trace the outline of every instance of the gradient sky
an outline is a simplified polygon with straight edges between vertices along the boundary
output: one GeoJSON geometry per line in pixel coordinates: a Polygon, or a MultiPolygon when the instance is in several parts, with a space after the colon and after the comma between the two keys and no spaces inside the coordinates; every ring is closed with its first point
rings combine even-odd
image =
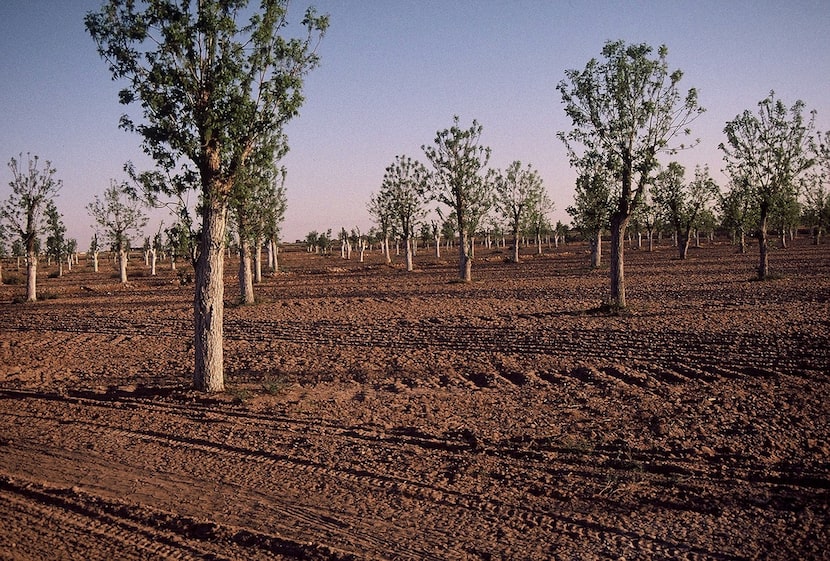
{"type": "MultiPolygon", "coordinates": [[[[475,117],[483,126],[482,142],[492,147],[491,167],[505,168],[514,159],[537,167],[556,206],[551,219],[570,221],[564,210],[572,201],[574,177],[556,132],[570,128],[556,87],[567,69],[582,69],[609,39],[667,45],[669,66],[683,70],[682,88],[696,87],[706,111],[691,127],[700,145],[677,158],[692,172],[694,164],[708,164],[722,187],[726,182],[717,145],[723,141],[723,125],[745,109],[751,109],[772,90],[789,105],[798,98],[817,111],[817,128],[830,131],[830,4],[825,0],[782,2],[748,1],[584,1],[324,0],[294,2],[291,9],[298,20],[309,2],[331,17],[331,26],[319,49],[322,64],[306,79],[306,104],[287,128],[291,150],[286,158],[288,203],[283,239],[302,239],[308,231],[372,226],[366,208],[370,194],[379,188],[385,167],[400,153],[424,160],[421,145],[432,143],[437,130],[449,127],[456,113],[467,126],[475,117]]],[[[100,0],[0,0],[0,158],[5,162],[23,151],[51,160],[64,184],[57,202],[69,232],[85,250],[93,233],[85,206],[113,180],[126,179],[121,167],[129,159],[146,168],[151,162],[140,152],[140,137],[117,129],[118,118],[126,109],[117,102],[117,89],[83,26],[83,15],[100,7],[100,0]]],[[[0,170],[0,199],[8,198],[11,172],[4,165],[0,170]]],[[[172,219],[157,212],[151,225],[172,219]]]]}

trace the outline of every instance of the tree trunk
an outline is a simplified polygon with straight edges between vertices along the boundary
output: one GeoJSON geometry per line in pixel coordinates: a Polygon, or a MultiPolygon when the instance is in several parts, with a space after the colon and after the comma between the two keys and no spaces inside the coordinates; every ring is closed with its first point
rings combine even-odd
{"type": "Polygon", "coordinates": [[[677,245],[680,260],[686,260],[688,255],[688,250],[690,245],[691,237],[689,231],[683,232],[679,231],[675,234],[678,241],[677,245]]]}
{"type": "Polygon", "coordinates": [[[126,250],[122,248],[118,248],[118,258],[120,277],[120,281],[123,285],[128,282],[127,275],[127,263],[126,250]]]}
{"type": "Polygon", "coordinates": [[[253,281],[258,284],[262,282],[262,261],[261,257],[263,244],[261,240],[257,239],[254,245],[253,252],[253,261],[254,277],[253,281]]]}
{"type": "Polygon", "coordinates": [[[435,239],[435,255],[436,259],[440,259],[440,236],[436,236],[435,239]]]}
{"type": "Polygon", "coordinates": [[[747,251],[746,235],[744,230],[742,229],[741,228],[739,237],[740,239],[740,248],[739,250],[741,254],[745,254],[747,251]]]}
{"type": "Polygon", "coordinates": [[[624,274],[624,260],[625,232],[630,216],[625,216],[615,212],[611,219],[610,275],[611,295],[610,304],[617,309],[622,309],[626,307],[625,279],[624,274]]]}
{"type": "Polygon", "coordinates": [[[469,254],[469,250],[470,240],[466,232],[462,231],[459,246],[459,279],[465,282],[471,282],[471,269],[472,261],[469,254]]]}
{"type": "Polygon", "coordinates": [[[601,231],[598,231],[591,241],[591,269],[598,269],[601,265],[602,250],[601,231]]]}
{"type": "Polygon", "coordinates": [[[767,222],[767,209],[762,206],[758,232],[759,254],[758,279],[761,280],[765,280],[769,274],[768,251],[767,222]]]}
{"type": "Polygon", "coordinates": [[[647,234],[648,250],[649,252],[653,252],[653,232],[648,230],[647,234]]]}
{"type": "Polygon", "coordinates": [[[154,248],[150,250],[151,264],[151,276],[156,276],[157,274],[156,268],[157,262],[157,249],[154,248]]]}
{"type": "Polygon", "coordinates": [[[273,259],[273,263],[271,269],[274,274],[279,273],[279,247],[276,238],[272,238],[270,241],[271,249],[271,254],[273,259]]]}
{"type": "Polygon", "coordinates": [[[225,230],[227,219],[227,207],[221,203],[207,202],[204,206],[202,212],[203,233],[200,241],[200,250],[195,265],[194,330],[194,385],[197,390],[208,392],[224,392],[223,351],[223,336],[224,286],[223,282],[225,230]]]}
{"type": "Polygon", "coordinates": [[[26,263],[27,267],[27,302],[35,302],[37,299],[36,289],[37,291],[37,256],[33,249],[28,251],[26,263]]]}
{"type": "Polygon", "coordinates": [[[244,235],[240,239],[239,281],[240,287],[240,304],[254,304],[254,299],[251,248],[250,243],[244,235]]]}
{"type": "Polygon", "coordinates": [[[389,241],[389,237],[387,236],[386,236],[383,241],[384,247],[384,252],[385,260],[386,264],[391,264],[392,261],[389,241]]]}
{"type": "Polygon", "coordinates": [[[404,239],[405,250],[405,254],[406,270],[410,272],[414,270],[413,257],[413,251],[412,247],[413,243],[413,240],[409,238],[404,239]]]}
{"type": "Polygon", "coordinates": [[[518,228],[513,228],[513,238],[512,255],[511,259],[513,263],[518,263],[520,259],[519,250],[519,233],[518,228]]]}

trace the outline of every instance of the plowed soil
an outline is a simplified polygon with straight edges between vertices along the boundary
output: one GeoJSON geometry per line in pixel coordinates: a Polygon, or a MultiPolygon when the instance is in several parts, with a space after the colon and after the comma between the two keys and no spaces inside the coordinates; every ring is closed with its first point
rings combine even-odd
{"type": "Polygon", "coordinates": [[[32,305],[12,302],[26,291],[22,284],[0,287],[0,560],[196,559],[361,560],[830,559],[830,245],[812,246],[804,238],[770,256],[775,280],[753,282],[757,249],[741,256],[727,243],[693,248],[685,262],[667,245],[626,252],[629,313],[613,316],[596,310],[607,294],[608,269],[590,270],[585,246],[567,245],[510,265],[501,250],[479,250],[471,284],[456,283],[455,255],[418,254],[415,273],[385,264],[376,252],[362,262],[289,251],[281,256],[284,272],[257,285],[258,305],[236,307],[235,260],[227,262],[225,332],[227,393],[207,396],[190,390],[192,285],[181,284],[165,262],[153,278],[135,254],[128,286],[119,286],[111,261],[94,274],[84,260],[63,278],[40,278],[46,299],[32,305]]]}

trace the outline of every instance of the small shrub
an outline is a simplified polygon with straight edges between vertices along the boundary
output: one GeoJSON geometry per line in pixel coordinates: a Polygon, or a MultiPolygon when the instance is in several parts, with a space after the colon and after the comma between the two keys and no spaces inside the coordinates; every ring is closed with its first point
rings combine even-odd
{"type": "Polygon", "coordinates": [[[273,378],[266,377],[263,383],[263,388],[268,394],[273,396],[277,395],[283,391],[288,384],[288,379],[281,375],[273,378]]]}

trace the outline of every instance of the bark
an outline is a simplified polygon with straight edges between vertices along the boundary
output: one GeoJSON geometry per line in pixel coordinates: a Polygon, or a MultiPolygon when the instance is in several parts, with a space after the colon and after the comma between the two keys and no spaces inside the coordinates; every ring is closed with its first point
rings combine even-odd
{"type": "Polygon", "coordinates": [[[253,262],[254,276],[253,281],[258,284],[262,282],[262,261],[261,257],[263,245],[261,240],[257,239],[254,245],[253,252],[253,262]]]}
{"type": "Polygon", "coordinates": [[[240,304],[254,304],[254,299],[251,248],[250,242],[243,236],[240,240],[239,285],[240,283],[240,304]]]}
{"type": "Polygon", "coordinates": [[[118,260],[119,268],[120,282],[123,284],[128,282],[127,275],[127,257],[126,252],[123,248],[119,248],[118,253],[118,260]]]}
{"type": "Polygon", "coordinates": [[[599,268],[601,264],[602,249],[601,240],[601,232],[597,232],[595,237],[591,241],[591,268],[594,269],[599,268]]]}
{"type": "Polygon", "coordinates": [[[468,248],[470,244],[470,241],[467,233],[462,231],[459,246],[459,279],[465,282],[471,282],[471,271],[472,261],[468,252],[468,248]]]}
{"type": "Polygon", "coordinates": [[[767,209],[762,205],[758,232],[759,254],[758,279],[761,280],[765,280],[769,274],[768,251],[767,218],[767,209]]]}
{"type": "Polygon", "coordinates": [[[678,251],[680,260],[686,260],[688,256],[688,251],[690,244],[691,238],[689,230],[685,232],[678,231],[676,234],[678,251]]]}
{"type": "Polygon", "coordinates": [[[224,260],[224,242],[227,219],[227,209],[224,204],[213,202],[204,205],[202,212],[203,233],[200,242],[200,250],[195,265],[194,328],[194,351],[195,355],[194,378],[194,385],[197,390],[208,392],[224,392],[223,355],[223,340],[224,284],[223,280],[224,260]]]}
{"type": "Polygon", "coordinates": [[[435,239],[435,255],[436,259],[440,259],[440,247],[441,245],[440,240],[440,236],[436,236],[435,239]]]}
{"type": "Polygon", "coordinates": [[[519,233],[518,228],[514,228],[512,234],[513,234],[513,238],[512,255],[511,259],[513,263],[518,263],[520,259],[519,250],[519,233]]]}
{"type": "Polygon", "coordinates": [[[36,289],[37,291],[37,256],[33,249],[32,249],[27,252],[27,258],[26,262],[27,268],[27,302],[35,302],[37,299],[36,289]]]}
{"type": "Polygon", "coordinates": [[[610,274],[611,294],[611,304],[614,308],[621,309],[626,308],[625,278],[624,275],[624,263],[625,231],[631,215],[626,216],[621,213],[615,213],[611,220],[610,274]]]}
{"type": "Polygon", "coordinates": [[[414,270],[413,255],[413,240],[409,238],[404,239],[405,250],[405,254],[406,270],[410,272],[414,270]]]}
{"type": "Polygon", "coordinates": [[[97,273],[99,270],[99,254],[96,250],[96,252],[93,252],[93,271],[97,273]]]}
{"type": "Polygon", "coordinates": [[[276,238],[273,238],[270,242],[272,259],[273,259],[271,270],[273,274],[279,273],[279,247],[276,238]]]}
{"type": "Polygon", "coordinates": [[[157,262],[157,251],[154,247],[154,249],[151,249],[150,253],[151,261],[151,276],[156,276],[157,274],[156,268],[157,262]]]}

